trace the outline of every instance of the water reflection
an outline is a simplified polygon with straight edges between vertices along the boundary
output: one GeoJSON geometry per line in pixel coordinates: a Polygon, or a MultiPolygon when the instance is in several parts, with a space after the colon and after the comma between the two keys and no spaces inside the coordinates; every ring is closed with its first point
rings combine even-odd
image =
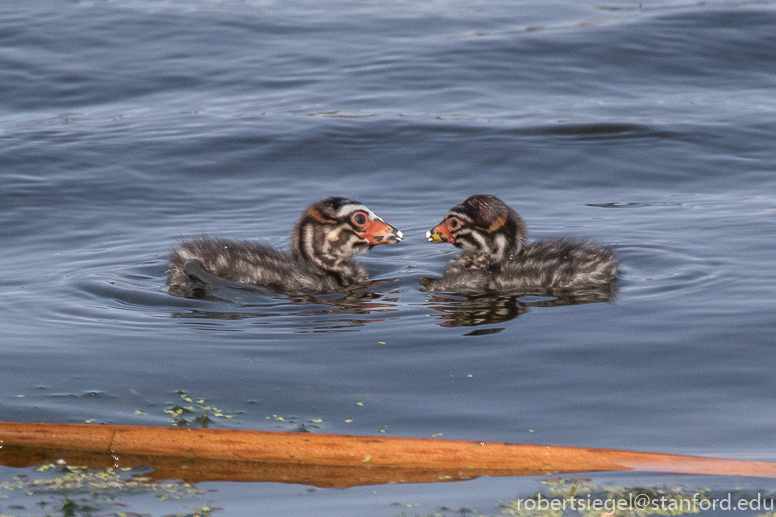
{"type": "MultiPolygon", "coordinates": [[[[300,332],[338,332],[358,330],[369,323],[397,318],[403,307],[414,304],[407,297],[420,294],[426,297],[421,303],[437,314],[437,325],[443,327],[483,327],[474,329],[466,335],[485,335],[498,333],[505,328],[492,326],[510,321],[527,312],[533,307],[553,307],[613,301],[616,295],[616,283],[573,290],[536,290],[528,292],[490,293],[467,295],[452,293],[427,293],[417,290],[417,284],[396,279],[373,280],[359,288],[336,293],[307,293],[279,294],[261,287],[231,282],[216,278],[208,283],[191,282],[183,289],[169,289],[172,295],[215,303],[212,307],[193,308],[185,312],[173,312],[173,317],[209,323],[218,326],[217,320],[231,320],[254,319],[256,324],[271,325],[277,324],[300,332]],[[224,302],[229,305],[227,310],[222,310],[224,302]]],[[[430,278],[421,278],[420,286],[428,285],[430,278]]]]}
{"type": "MultiPolygon", "coordinates": [[[[447,294],[429,294],[427,305],[439,313],[439,327],[460,327],[490,325],[507,322],[529,311],[531,307],[551,307],[592,303],[611,302],[616,295],[615,284],[606,285],[574,290],[548,290],[523,293],[498,294],[488,293],[473,295],[447,294]]],[[[467,335],[482,335],[500,332],[504,328],[492,328],[474,331],[467,335]]],[[[423,279],[422,284],[427,283],[429,279],[423,279]]]]}
{"type": "Polygon", "coordinates": [[[313,318],[303,329],[314,332],[332,332],[354,330],[370,323],[388,319],[387,315],[380,318],[381,313],[396,313],[399,298],[390,296],[391,292],[378,292],[393,283],[394,279],[372,281],[360,288],[337,293],[307,293],[279,294],[262,287],[236,283],[220,280],[206,283],[190,282],[184,288],[170,289],[170,294],[182,297],[212,302],[228,303],[233,310],[195,310],[172,313],[174,318],[209,320],[236,320],[252,318],[264,320],[268,324],[289,317],[313,318]],[[372,316],[368,318],[339,317],[344,316],[372,316]]]}

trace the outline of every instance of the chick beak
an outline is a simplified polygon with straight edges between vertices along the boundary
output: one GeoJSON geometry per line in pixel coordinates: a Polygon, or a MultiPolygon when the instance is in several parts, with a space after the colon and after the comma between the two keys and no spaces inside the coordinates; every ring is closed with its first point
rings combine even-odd
{"type": "Polygon", "coordinates": [[[453,244],[455,239],[451,233],[445,222],[442,222],[426,233],[426,237],[429,242],[436,243],[441,243],[441,242],[453,244]]]}
{"type": "Polygon", "coordinates": [[[382,244],[396,244],[403,239],[403,233],[381,220],[370,220],[365,228],[363,233],[358,236],[367,239],[369,245],[374,246],[382,244]]]}

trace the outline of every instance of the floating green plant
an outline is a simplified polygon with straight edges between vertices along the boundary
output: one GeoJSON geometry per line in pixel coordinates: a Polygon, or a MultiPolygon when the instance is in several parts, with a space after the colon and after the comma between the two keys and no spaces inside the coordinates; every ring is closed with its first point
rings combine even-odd
{"type": "MultiPolygon", "coordinates": [[[[21,498],[41,498],[37,504],[44,508],[49,505],[60,510],[63,516],[92,515],[96,512],[102,512],[111,507],[115,506],[117,501],[128,496],[152,493],[158,501],[178,501],[190,496],[200,496],[205,492],[188,483],[168,482],[155,482],[136,471],[136,475],[131,475],[132,469],[87,469],[86,467],[68,466],[61,462],[59,464],[47,463],[36,468],[34,476],[29,473],[17,476],[7,481],[0,481],[0,498],[7,499],[12,495],[15,503],[21,498]]],[[[209,504],[189,513],[180,515],[207,517],[213,509],[209,504]]],[[[122,513],[111,514],[119,517],[122,513]]]]}
{"type": "Polygon", "coordinates": [[[177,427],[186,427],[197,426],[207,428],[214,420],[210,417],[230,419],[235,416],[226,413],[214,406],[204,406],[205,399],[197,399],[196,402],[183,391],[179,391],[178,394],[183,401],[192,404],[196,403],[198,406],[176,404],[170,409],[165,410],[166,413],[172,416],[171,423],[177,427]]]}
{"type": "Polygon", "coordinates": [[[315,418],[304,421],[297,417],[293,416],[283,416],[274,414],[270,416],[265,416],[266,420],[272,420],[283,423],[283,428],[288,429],[293,429],[299,432],[311,432],[311,429],[320,429],[320,425],[325,421],[321,418],[315,418]]]}
{"type": "Polygon", "coordinates": [[[192,513],[180,514],[173,514],[166,517],[210,517],[213,510],[217,510],[219,508],[212,508],[209,506],[205,506],[200,508],[195,509],[192,513]]]}
{"type": "Polygon", "coordinates": [[[6,491],[23,490],[30,494],[53,493],[88,493],[92,495],[109,494],[114,491],[129,492],[134,493],[152,491],[160,498],[179,498],[183,495],[190,494],[203,494],[201,490],[193,488],[189,483],[167,483],[153,482],[149,478],[141,476],[127,476],[131,469],[117,469],[109,468],[102,470],[76,466],[69,466],[46,463],[35,469],[42,474],[57,473],[53,476],[42,476],[36,479],[16,477],[9,481],[0,482],[0,496],[6,495],[6,491]]]}

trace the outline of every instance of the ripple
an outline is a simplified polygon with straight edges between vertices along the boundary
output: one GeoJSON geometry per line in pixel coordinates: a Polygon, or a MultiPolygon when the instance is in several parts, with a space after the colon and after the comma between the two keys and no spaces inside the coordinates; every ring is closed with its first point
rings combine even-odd
{"type": "Polygon", "coordinates": [[[640,297],[665,296],[674,297],[681,293],[710,294],[722,284],[733,280],[725,272],[725,263],[718,259],[701,256],[692,250],[676,246],[647,244],[643,245],[630,245],[618,247],[616,251],[621,261],[621,291],[624,297],[640,297]]]}

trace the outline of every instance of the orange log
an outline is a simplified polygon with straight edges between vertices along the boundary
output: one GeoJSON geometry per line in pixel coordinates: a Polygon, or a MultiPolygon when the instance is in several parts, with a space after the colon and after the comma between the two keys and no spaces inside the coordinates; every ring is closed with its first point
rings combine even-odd
{"type": "Polygon", "coordinates": [[[69,464],[99,468],[114,467],[153,467],[152,477],[158,479],[182,479],[189,482],[210,481],[270,481],[333,487],[405,482],[428,482],[470,479],[479,476],[548,475],[585,472],[631,470],[699,474],[737,475],[776,478],[776,463],[589,448],[433,439],[233,430],[193,429],[101,425],[0,423],[0,464],[22,467],[63,459],[69,464]]]}

